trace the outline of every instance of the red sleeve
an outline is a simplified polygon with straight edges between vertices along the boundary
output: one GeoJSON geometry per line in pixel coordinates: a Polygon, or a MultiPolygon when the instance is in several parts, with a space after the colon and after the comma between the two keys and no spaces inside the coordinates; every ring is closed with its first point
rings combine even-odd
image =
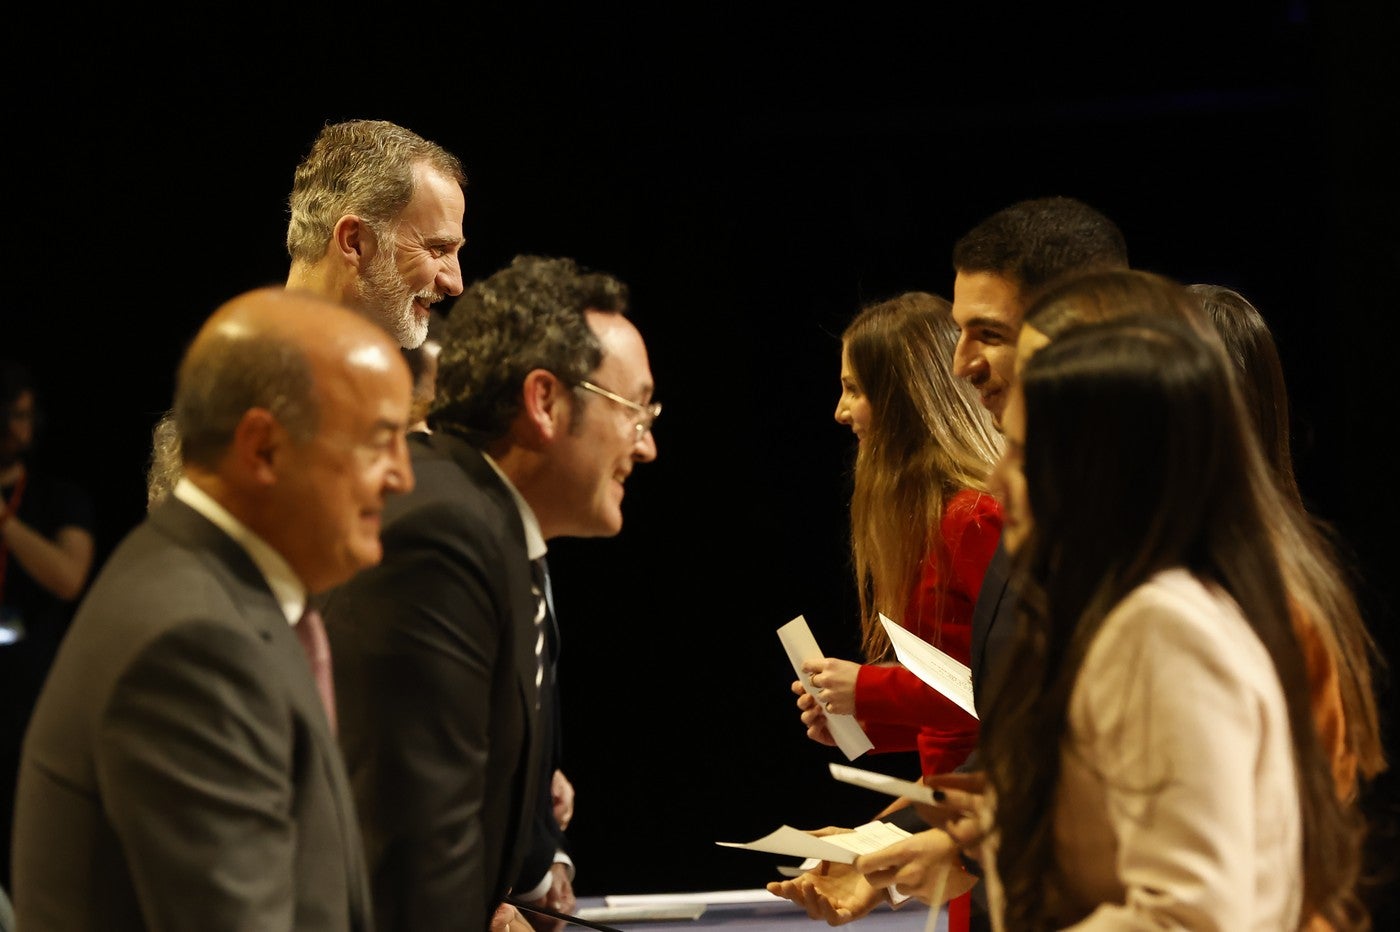
{"type": "Polygon", "coordinates": [[[857,681],[857,716],[876,753],[918,750],[923,774],[945,773],[955,769],[975,747],[978,730],[977,720],[901,665],[865,665],[860,668],[857,681]]]}
{"type": "MultiPolygon", "coordinates": [[[[949,499],[940,529],[948,554],[946,579],[941,577],[938,561],[931,555],[924,563],[919,584],[906,609],[906,619],[919,621],[905,626],[963,664],[970,662],[971,619],[984,574],[997,546],[1002,528],[1002,507],[992,495],[972,490],[962,490],[949,499]]],[[[924,773],[940,773],[954,769],[975,746],[978,727],[976,719],[900,665],[866,665],[859,670],[856,691],[856,712],[877,750],[894,750],[883,745],[885,727],[914,727],[924,773]]]]}
{"type": "Polygon", "coordinates": [[[900,664],[883,665],[865,664],[860,667],[856,687],[856,717],[864,723],[905,726],[916,730],[925,726],[962,727],[970,717],[962,709],[900,664]]]}
{"type": "Polygon", "coordinates": [[[863,730],[873,745],[872,753],[904,752],[918,750],[919,729],[904,725],[861,722],[863,730]]]}
{"type": "Polygon", "coordinates": [[[971,490],[963,490],[952,497],[945,512],[942,530],[950,554],[950,577],[946,590],[957,605],[967,605],[967,618],[970,626],[971,609],[975,604],[985,573],[1000,539],[1003,523],[1003,516],[1000,504],[992,495],[971,490]]]}
{"type": "Polygon", "coordinates": [[[971,619],[986,569],[995,551],[1002,529],[1002,508],[992,495],[964,489],[949,500],[940,529],[948,556],[946,579],[941,576],[937,560],[931,553],[925,561],[919,583],[908,604],[902,622],[907,629],[965,665],[970,662],[971,619]]]}

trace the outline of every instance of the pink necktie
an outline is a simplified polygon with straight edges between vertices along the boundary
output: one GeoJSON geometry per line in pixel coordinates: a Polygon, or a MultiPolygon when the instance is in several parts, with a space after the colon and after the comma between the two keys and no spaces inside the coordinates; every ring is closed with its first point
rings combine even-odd
{"type": "Polygon", "coordinates": [[[299,641],[307,656],[332,734],[336,734],[337,724],[330,647],[323,620],[318,611],[308,605],[302,617],[294,627],[299,641]]]}

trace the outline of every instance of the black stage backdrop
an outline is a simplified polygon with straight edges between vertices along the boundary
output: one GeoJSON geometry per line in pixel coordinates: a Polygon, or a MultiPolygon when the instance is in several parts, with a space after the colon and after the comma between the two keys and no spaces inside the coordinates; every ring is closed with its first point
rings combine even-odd
{"type": "MultiPolygon", "coordinates": [[[[952,241],[981,217],[1020,198],[1066,193],[1101,208],[1124,228],[1134,265],[1187,280],[1226,283],[1254,299],[1276,330],[1293,396],[1297,458],[1305,494],[1349,546],[1377,638],[1395,657],[1394,476],[1384,424],[1392,423],[1397,265],[1394,126],[1393,14],[1381,7],[1282,0],[1263,3],[1103,7],[926,15],[794,5],[784,14],[725,5],[518,9],[512,16],[487,15],[476,4],[403,10],[332,27],[279,12],[204,10],[200,24],[141,23],[129,12],[35,14],[38,25],[5,30],[6,192],[2,352],[38,363],[48,412],[45,467],[83,481],[99,498],[101,557],[142,515],[150,427],[169,402],[176,359],[206,314],[235,292],[284,279],[285,202],[294,166],[323,122],[355,117],[392,118],[460,153],[470,174],[463,264],[468,281],[491,273],[519,252],[570,256],[629,281],[666,412],[656,431],[661,456],[629,481],[624,532],[614,540],[560,541],[551,552],[564,645],[567,769],[579,792],[574,838],[580,894],[754,887],[772,878],[775,859],[713,844],[756,837],[783,823],[804,827],[862,822],[886,800],[831,780],[825,766],[840,755],[803,737],[787,688],[792,675],[774,629],[803,613],[828,653],[856,656],[845,532],[851,436],[834,422],[841,327],[862,302],[914,288],[950,294],[952,241]]],[[[917,771],[911,754],[857,762],[903,776],[917,771]]]]}

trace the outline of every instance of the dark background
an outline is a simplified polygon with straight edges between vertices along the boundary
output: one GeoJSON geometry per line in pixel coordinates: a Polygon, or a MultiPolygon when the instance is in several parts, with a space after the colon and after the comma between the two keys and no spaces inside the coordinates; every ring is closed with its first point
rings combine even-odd
{"type": "MultiPolygon", "coordinates": [[[[1123,227],[1135,265],[1186,280],[1227,283],[1255,301],[1276,330],[1292,392],[1297,460],[1306,498],[1341,533],[1378,641],[1396,657],[1393,434],[1397,248],[1393,3],[1228,3],[1005,6],[917,15],[877,7],[598,5],[565,13],[528,3],[500,16],[473,4],[362,11],[328,6],[309,14],[212,6],[145,23],[137,14],[39,10],[3,35],[6,201],[2,351],[39,364],[48,418],[43,465],[84,482],[98,498],[100,558],[142,515],[150,427],[169,403],[175,362],[205,315],[239,290],[285,279],[285,203],[294,167],[324,121],[363,117],[394,119],[458,152],[469,171],[464,274],[479,279],[523,252],[570,256],[627,280],[666,410],[656,432],[661,457],[629,481],[624,532],[613,540],[558,542],[551,552],[564,639],[567,769],[579,792],[574,837],[580,894],[752,887],[771,879],[776,857],[715,847],[715,840],[750,840],[784,823],[805,827],[863,822],[887,800],[831,780],[825,765],[841,756],[804,738],[787,688],[792,674],[774,629],[804,613],[827,653],[856,656],[845,533],[851,435],[834,423],[841,328],[861,303],[913,287],[950,295],[952,242],[985,215],[1022,198],[1065,193],[1093,203],[1123,227]]],[[[861,759],[860,766],[913,777],[912,754],[861,759]]],[[[1384,780],[1373,804],[1378,820],[1393,819],[1394,780],[1384,780]]],[[[1385,681],[1383,699],[1395,751],[1395,690],[1385,681]]]]}

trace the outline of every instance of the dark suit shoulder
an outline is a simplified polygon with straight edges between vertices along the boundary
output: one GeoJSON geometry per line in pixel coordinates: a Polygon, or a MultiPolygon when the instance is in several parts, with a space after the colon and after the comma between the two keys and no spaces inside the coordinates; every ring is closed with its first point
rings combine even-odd
{"type": "MultiPolygon", "coordinates": [[[[458,439],[437,434],[418,437],[411,450],[416,484],[411,492],[391,498],[385,508],[383,534],[387,559],[396,548],[411,539],[434,539],[481,547],[498,546],[514,558],[516,548],[524,549],[524,531],[517,506],[508,488],[479,451],[458,439]]],[[[503,553],[494,558],[508,559],[503,553]]]]}
{"type": "Polygon", "coordinates": [[[123,538],[94,579],[74,617],[74,637],[103,649],[119,650],[185,621],[216,620],[258,633],[274,622],[287,623],[264,578],[241,547],[183,503],[170,503],[176,507],[152,516],[123,538]]]}
{"type": "MultiPolygon", "coordinates": [[[[140,707],[145,700],[132,700],[133,695],[170,694],[178,709],[170,711],[170,718],[200,718],[199,707],[226,720],[232,714],[280,726],[287,726],[289,671],[271,658],[279,654],[282,661],[297,661],[290,665],[297,681],[308,680],[299,665],[306,663],[293,639],[284,645],[245,626],[207,612],[201,616],[185,617],[151,638],[129,658],[116,685],[116,696],[126,695],[130,705],[140,707]]],[[[197,730],[207,727],[204,723],[190,724],[197,730]]],[[[284,620],[288,638],[295,637],[284,620]]]]}
{"type": "Polygon", "coordinates": [[[389,649],[387,644],[411,641],[421,648],[430,643],[439,658],[466,658],[489,654],[498,640],[533,615],[533,600],[529,594],[529,561],[520,514],[508,489],[478,451],[453,437],[441,446],[433,446],[437,434],[414,443],[415,485],[411,492],[391,498],[385,510],[381,534],[382,560],[326,594],[322,610],[337,655],[389,649]]]}
{"type": "Polygon", "coordinates": [[[974,704],[980,709],[985,709],[988,705],[996,676],[1015,631],[1015,614],[1016,596],[1010,585],[1011,566],[1010,559],[1003,542],[999,542],[986,571],[973,613],[971,639],[971,675],[974,691],[974,704]]]}
{"type": "MultiPolygon", "coordinates": [[[[77,768],[67,775],[78,785],[92,780],[97,761],[86,748],[104,748],[119,754],[138,749],[152,750],[197,747],[212,729],[222,734],[235,716],[242,722],[233,730],[241,734],[282,735],[288,719],[287,681],[296,669],[287,659],[275,660],[274,625],[289,626],[270,597],[255,606],[237,605],[226,587],[209,579],[187,553],[157,547],[148,552],[139,538],[107,564],[107,576],[91,589],[53,664],[32,718],[33,749],[55,769],[77,768]],[[174,590],[165,594],[157,579],[174,590]]],[[[284,631],[281,653],[305,665],[290,631],[284,631]]],[[[306,695],[315,699],[308,681],[306,695]]]]}

